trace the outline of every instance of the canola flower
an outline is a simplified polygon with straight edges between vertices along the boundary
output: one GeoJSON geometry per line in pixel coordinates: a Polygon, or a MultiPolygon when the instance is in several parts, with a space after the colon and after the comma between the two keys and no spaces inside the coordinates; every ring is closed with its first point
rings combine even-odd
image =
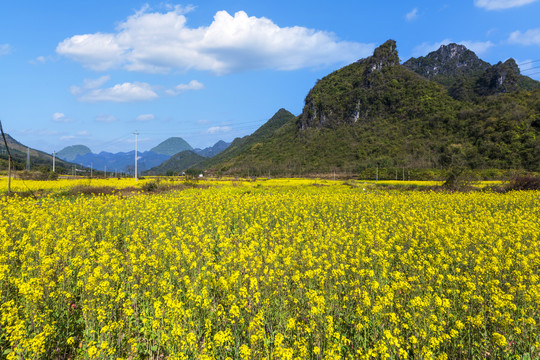
{"type": "Polygon", "coordinates": [[[526,354],[531,358],[540,356],[540,192],[447,194],[411,192],[373,192],[338,184],[320,187],[291,180],[287,185],[264,186],[224,185],[145,196],[96,196],[24,198],[5,197],[0,200],[0,356],[9,359],[130,359],[139,358],[198,359],[386,359],[516,358],[526,354]]]}
{"type": "MultiPolygon", "coordinates": [[[[139,188],[146,183],[153,180],[149,178],[135,182],[133,178],[114,178],[100,179],[79,178],[75,179],[61,179],[54,181],[43,181],[31,180],[11,179],[11,190],[15,192],[36,191],[47,191],[58,192],[63,190],[67,190],[76,186],[94,186],[98,187],[102,186],[120,189],[130,187],[135,187],[139,188]]],[[[0,193],[4,193],[7,192],[8,182],[6,177],[0,179],[0,193]]]]}

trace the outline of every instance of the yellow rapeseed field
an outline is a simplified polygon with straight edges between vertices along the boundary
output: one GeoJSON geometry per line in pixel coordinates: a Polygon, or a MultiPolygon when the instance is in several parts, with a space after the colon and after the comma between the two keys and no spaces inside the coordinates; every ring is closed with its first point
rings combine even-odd
{"type": "Polygon", "coordinates": [[[15,359],[395,359],[515,358],[532,359],[540,357],[540,192],[483,193],[454,193],[380,191],[330,182],[313,187],[313,181],[292,181],[288,183],[248,184],[231,181],[212,186],[156,194],[87,196],[0,197],[0,358],[15,359]]]}

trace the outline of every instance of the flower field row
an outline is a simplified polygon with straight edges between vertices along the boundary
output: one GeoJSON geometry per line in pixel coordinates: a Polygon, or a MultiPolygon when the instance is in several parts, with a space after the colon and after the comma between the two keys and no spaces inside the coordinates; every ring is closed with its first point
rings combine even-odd
{"type": "Polygon", "coordinates": [[[365,191],[355,186],[219,186],[143,196],[98,196],[23,198],[13,197],[0,199],[0,358],[17,359],[147,359],[252,359],[485,358],[534,358],[540,356],[540,192],[446,194],[421,192],[365,191]]]}

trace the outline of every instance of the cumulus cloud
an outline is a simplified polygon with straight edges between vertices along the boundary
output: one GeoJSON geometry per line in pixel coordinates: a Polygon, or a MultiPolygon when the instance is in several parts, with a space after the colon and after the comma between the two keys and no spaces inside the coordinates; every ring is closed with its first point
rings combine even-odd
{"type": "Polygon", "coordinates": [[[110,76],[109,75],[105,75],[100,77],[96,79],[84,79],[83,81],[83,85],[81,86],[71,86],[70,88],[70,92],[75,95],[81,94],[83,92],[89,90],[95,89],[100,87],[110,80],[110,76]]]}
{"type": "Polygon", "coordinates": [[[175,87],[175,88],[167,90],[166,93],[170,95],[177,95],[185,91],[192,90],[199,90],[204,89],[204,85],[200,82],[196,80],[192,80],[187,84],[180,84],[175,87]]]}
{"type": "Polygon", "coordinates": [[[0,56],[7,55],[11,53],[12,49],[10,45],[8,44],[0,44],[0,56]]]}
{"type": "Polygon", "coordinates": [[[73,119],[66,117],[67,116],[63,113],[57,112],[51,116],[52,121],[61,123],[72,122],[73,120],[73,119]]]}
{"type": "Polygon", "coordinates": [[[156,117],[152,114],[142,114],[136,117],[136,121],[140,122],[144,122],[154,120],[155,118],[156,117]]]}
{"type": "Polygon", "coordinates": [[[462,41],[458,43],[463,45],[474,52],[478,55],[484,54],[486,52],[492,47],[495,45],[490,41],[480,42],[482,41],[462,41]]]}
{"type": "Polygon", "coordinates": [[[93,70],[103,70],[120,67],[132,71],[140,71],[154,73],[165,73],[174,69],[185,70],[192,69],[210,71],[217,74],[263,69],[291,70],[352,61],[370,55],[374,48],[374,44],[341,41],[332,33],[297,26],[291,27],[280,27],[267,18],[248,16],[243,10],[231,15],[225,11],[218,11],[210,25],[193,28],[187,27],[186,8],[175,7],[166,13],[149,12],[148,8],[144,8],[119,24],[114,33],[97,33],[72,36],[59,43],[56,49],[57,53],[70,58],[93,70]]]}
{"type": "Polygon", "coordinates": [[[406,20],[409,21],[415,20],[418,16],[418,10],[419,9],[415,8],[413,9],[405,15],[406,20]]]}
{"type": "Polygon", "coordinates": [[[518,7],[526,5],[532,3],[536,2],[538,0],[475,0],[474,3],[475,7],[483,8],[487,10],[500,10],[518,7]]]}
{"type": "Polygon", "coordinates": [[[95,119],[96,122],[106,123],[110,123],[115,122],[118,120],[115,116],[106,114],[100,114],[102,115],[98,115],[95,119]]]}
{"type": "MultiPolygon", "coordinates": [[[[446,45],[453,42],[451,39],[445,39],[441,41],[432,43],[425,42],[417,46],[413,49],[413,56],[417,57],[420,56],[424,56],[431,52],[439,49],[442,45],[446,45]]],[[[484,53],[488,50],[495,45],[490,41],[481,42],[479,41],[458,41],[454,43],[463,45],[470,50],[474,51],[478,56],[484,53]]]]}
{"type": "Polygon", "coordinates": [[[535,29],[530,29],[523,33],[520,31],[516,31],[511,33],[508,40],[509,42],[514,44],[529,45],[536,45],[540,46],[540,27],[535,29]]]}
{"type": "Polygon", "coordinates": [[[117,102],[121,103],[153,100],[159,96],[155,93],[150,84],[137,82],[131,83],[127,82],[122,84],[118,84],[109,88],[103,88],[94,89],[86,93],[79,97],[79,100],[85,102],[117,102]]]}
{"type": "Polygon", "coordinates": [[[225,133],[230,132],[232,129],[232,127],[228,126],[215,126],[207,129],[206,133],[210,134],[214,134],[225,133]]]}

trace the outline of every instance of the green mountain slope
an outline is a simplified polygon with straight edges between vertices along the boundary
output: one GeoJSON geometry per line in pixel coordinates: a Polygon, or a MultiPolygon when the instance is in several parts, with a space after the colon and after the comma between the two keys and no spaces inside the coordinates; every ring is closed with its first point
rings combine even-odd
{"type": "MultiPolygon", "coordinates": [[[[8,134],[6,134],[6,138],[13,162],[12,167],[13,170],[26,170],[27,155],[28,147],[20,143],[8,134]]],[[[40,170],[45,171],[52,170],[53,156],[44,152],[30,148],[30,171],[40,170]]],[[[57,157],[55,160],[55,169],[57,173],[70,173],[73,164],[60,159],[57,157]]],[[[6,170],[8,167],[8,154],[5,147],[3,139],[0,138],[0,170],[6,170]]]]}
{"type": "Polygon", "coordinates": [[[157,166],[152,168],[143,174],[150,175],[157,175],[178,174],[182,173],[182,172],[206,159],[206,158],[197,154],[190,150],[184,150],[174,155],[169,159],[163,163],[157,166]]]}
{"type": "Polygon", "coordinates": [[[294,115],[288,111],[282,108],[275,113],[271,118],[251,135],[235,139],[225,150],[213,157],[204,161],[198,165],[202,168],[219,168],[220,171],[229,171],[231,166],[243,168],[242,162],[245,157],[251,154],[259,154],[259,149],[265,148],[265,143],[274,136],[278,130],[295,119],[294,115]]]}
{"type": "MultiPolygon", "coordinates": [[[[295,175],[337,172],[359,172],[368,167],[445,168],[459,163],[470,168],[522,168],[540,171],[540,91],[514,87],[505,92],[476,93],[477,101],[471,99],[463,100],[451,96],[449,87],[420,75],[400,64],[394,41],[390,40],[375,50],[374,55],[338,70],[318,81],[306,97],[303,112],[297,118],[286,121],[262,142],[249,137],[237,140],[225,151],[231,155],[213,158],[214,162],[203,163],[216,172],[295,175]]],[[[480,74],[469,75],[475,81],[490,68],[496,72],[501,69],[490,67],[480,74]]]]}
{"type": "Polygon", "coordinates": [[[56,155],[60,158],[67,161],[72,161],[79,155],[83,155],[93,152],[87,146],[83,145],[72,145],[74,146],[69,146],[59,151],[56,155]]]}
{"type": "Polygon", "coordinates": [[[171,156],[180,152],[187,150],[194,150],[185,140],[180,137],[171,137],[164,141],[159,144],[150,150],[151,151],[159,154],[163,154],[171,156]]]}

